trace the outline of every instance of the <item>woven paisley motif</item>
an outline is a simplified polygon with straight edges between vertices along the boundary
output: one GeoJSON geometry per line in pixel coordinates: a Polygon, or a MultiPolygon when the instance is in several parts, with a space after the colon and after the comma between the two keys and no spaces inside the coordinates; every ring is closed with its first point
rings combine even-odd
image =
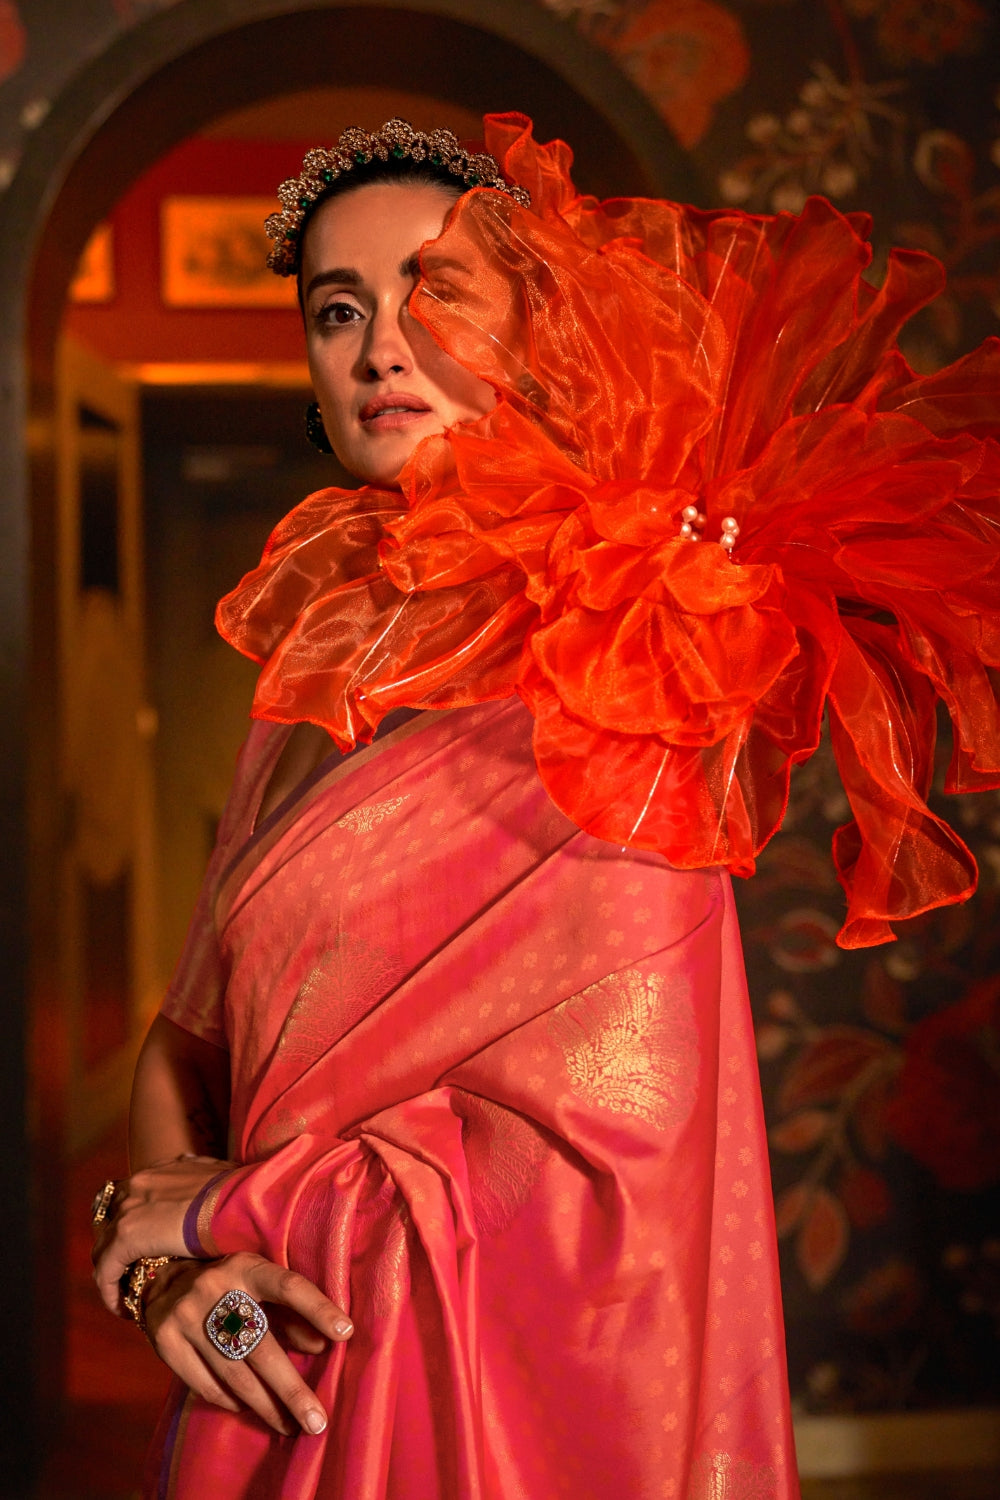
{"type": "Polygon", "coordinates": [[[368,834],[394,813],[408,800],[408,796],[401,796],[382,803],[366,806],[352,810],[339,820],[336,826],[359,836],[368,834]]]}
{"type": "Polygon", "coordinates": [[[669,987],[662,976],[632,968],[606,977],[556,1008],[550,1020],[550,1029],[562,1050],[572,1092],[586,1104],[618,1114],[636,1116],[660,1131],[683,1124],[695,1102],[698,1067],[697,1035],[686,982],[674,979],[669,987]]]}
{"type": "Polygon", "coordinates": [[[256,1137],[262,1148],[273,1152],[309,1129],[309,1122],[305,1114],[281,1108],[263,1121],[257,1130],[256,1137]]]}
{"type": "Polygon", "coordinates": [[[289,1010],[278,1043],[279,1052],[288,1060],[299,1062],[321,1055],[363,1017],[391,987],[393,966],[382,948],[345,933],[336,946],[325,951],[307,974],[289,1010]]]}
{"type": "Polygon", "coordinates": [[[543,1163],[551,1148],[543,1132],[523,1115],[477,1095],[462,1094],[455,1097],[453,1106],[463,1118],[463,1141],[474,1213],[479,1230],[486,1235],[497,1235],[505,1229],[528,1199],[543,1163]]]}
{"type": "Polygon", "coordinates": [[[410,1267],[408,1237],[411,1221],[407,1207],[398,1194],[391,1180],[387,1178],[373,1196],[362,1199],[357,1208],[353,1249],[355,1267],[375,1319],[389,1318],[410,1294],[410,1267]]]}
{"type": "Polygon", "coordinates": [[[371,1275],[371,1290],[373,1311],[376,1318],[386,1318],[402,1303],[409,1293],[410,1284],[407,1233],[409,1218],[405,1208],[397,1211],[387,1230],[384,1250],[375,1263],[371,1275]]]}

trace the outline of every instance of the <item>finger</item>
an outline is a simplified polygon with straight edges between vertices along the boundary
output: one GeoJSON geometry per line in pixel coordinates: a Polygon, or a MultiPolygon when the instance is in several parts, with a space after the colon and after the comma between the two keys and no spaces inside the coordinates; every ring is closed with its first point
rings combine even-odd
{"type": "Polygon", "coordinates": [[[110,1223],[106,1222],[97,1229],[95,1240],[91,1250],[92,1276],[106,1307],[114,1314],[121,1317],[127,1316],[122,1300],[121,1289],[117,1282],[113,1288],[113,1294],[109,1297],[104,1294],[110,1283],[105,1279],[110,1263],[105,1259],[109,1247],[113,1240],[114,1232],[110,1223]]]}
{"type": "Polygon", "coordinates": [[[281,1304],[289,1307],[329,1338],[340,1341],[350,1337],[353,1332],[353,1324],[347,1314],[327,1297],[307,1278],[289,1269],[262,1260],[248,1269],[248,1288],[257,1299],[281,1304]]]}
{"type": "Polygon", "coordinates": [[[291,1309],[272,1303],[269,1309],[269,1323],[280,1345],[290,1347],[301,1353],[317,1354],[327,1347],[329,1341],[326,1336],[291,1309]]]}
{"type": "MultiPolygon", "coordinates": [[[[249,1360],[231,1361],[211,1350],[205,1356],[206,1362],[219,1380],[224,1383],[241,1403],[252,1410],[276,1431],[287,1436],[293,1435],[298,1429],[297,1421],[292,1419],[269,1385],[261,1379],[249,1360]]],[[[318,1411],[321,1427],[317,1426],[317,1432],[326,1426],[326,1417],[315,1398],[309,1392],[309,1405],[318,1411]]],[[[305,1403],[300,1400],[300,1408],[305,1410],[305,1403]]]]}
{"type": "Polygon", "coordinates": [[[121,1315],[123,1307],[120,1280],[131,1264],[131,1260],[122,1259],[122,1251],[119,1245],[113,1243],[103,1253],[94,1267],[93,1277],[104,1305],[113,1313],[121,1315]]]}
{"type": "Polygon", "coordinates": [[[92,1264],[96,1265],[98,1260],[114,1237],[116,1232],[113,1220],[109,1216],[94,1231],[94,1237],[90,1253],[92,1264]]]}
{"type": "Polygon", "coordinates": [[[92,1253],[94,1264],[93,1276],[102,1300],[112,1313],[120,1311],[121,1303],[119,1280],[138,1258],[159,1256],[186,1257],[187,1251],[182,1234],[171,1221],[176,1219],[182,1226],[183,1219],[177,1206],[170,1206],[166,1213],[160,1212],[154,1225],[149,1224],[149,1216],[123,1212],[112,1226],[105,1239],[96,1244],[92,1253]]]}
{"type": "Polygon", "coordinates": [[[165,1331],[160,1338],[151,1342],[159,1358],[196,1394],[211,1404],[234,1413],[244,1410],[241,1403],[223,1383],[219,1381],[198,1352],[187,1340],[178,1334],[165,1331]]]}
{"type": "MultiPolygon", "coordinates": [[[[173,1332],[165,1330],[159,1342],[170,1349],[173,1357],[179,1344],[183,1343],[190,1353],[177,1360],[192,1370],[191,1355],[201,1370],[201,1380],[206,1370],[212,1381],[238,1402],[237,1409],[249,1407],[276,1431],[286,1436],[294,1435],[296,1427],[274,1397],[244,1361],[231,1361],[218,1354],[210,1345],[207,1337],[203,1312],[196,1305],[196,1299],[189,1296],[180,1296],[172,1308],[173,1332]]],[[[167,1361],[180,1374],[179,1364],[172,1358],[167,1361]]]]}
{"type": "Polygon", "coordinates": [[[273,1336],[267,1334],[247,1362],[264,1387],[276,1397],[304,1431],[315,1435],[323,1431],[327,1424],[327,1416],[314,1392],[307,1386],[273,1336]]]}

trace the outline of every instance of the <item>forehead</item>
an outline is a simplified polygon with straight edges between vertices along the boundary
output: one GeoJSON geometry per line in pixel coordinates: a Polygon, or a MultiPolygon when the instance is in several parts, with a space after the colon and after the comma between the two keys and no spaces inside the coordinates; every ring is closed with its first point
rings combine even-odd
{"type": "Polygon", "coordinates": [[[364,264],[379,265],[383,260],[396,264],[413,253],[422,243],[439,235],[447,214],[459,195],[443,184],[382,182],[351,189],[321,203],[308,222],[302,249],[303,271],[309,274],[331,264],[348,265],[364,270],[364,264]]]}

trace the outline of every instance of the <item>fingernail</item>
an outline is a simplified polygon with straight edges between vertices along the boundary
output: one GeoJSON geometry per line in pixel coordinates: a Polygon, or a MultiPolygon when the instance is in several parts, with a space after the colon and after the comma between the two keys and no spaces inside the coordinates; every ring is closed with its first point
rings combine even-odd
{"type": "Polygon", "coordinates": [[[333,1326],[335,1334],[339,1337],[344,1338],[350,1336],[353,1332],[353,1324],[349,1319],[343,1318],[336,1320],[333,1326]]]}
{"type": "Polygon", "coordinates": [[[311,1410],[306,1415],[304,1424],[307,1430],[313,1434],[318,1434],[325,1430],[327,1423],[326,1415],[321,1411],[317,1410],[311,1410]]]}

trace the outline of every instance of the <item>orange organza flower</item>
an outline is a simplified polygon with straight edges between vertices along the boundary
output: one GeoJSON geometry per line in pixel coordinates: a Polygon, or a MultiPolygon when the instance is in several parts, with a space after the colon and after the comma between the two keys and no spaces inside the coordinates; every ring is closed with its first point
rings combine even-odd
{"type": "Polygon", "coordinates": [[[492,414],[421,443],[401,477],[403,492],[320,492],[280,524],[260,565],[219,608],[222,634],[263,664],[254,711],[263,717],[324,723],[344,747],[366,737],[394,706],[444,707],[519,693],[533,710],[538,771],[555,802],[585,830],[616,842],[660,850],[676,866],[723,864],[744,875],[783,818],[791,768],[817,748],[824,711],[854,819],[834,836],[834,858],[849,901],[842,945],[890,941],[892,921],[970,894],[976,865],[959,837],[927,808],[939,698],[955,725],[949,791],[1000,785],[1000,446],[1000,341],[930,378],[913,375],[893,343],[900,324],[941,287],[941,267],[920,252],[894,252],[881,290],[864,281],[867,221],[813,198],[801,216],[758,217],[646,200],[598,202],[575,194],[565,145],[538,146],[522,116],[488,117],[487,146],[533,195],[530,211],[482,189],[460,199],[441,238],[426,247],[412,308],[444,348],[498,391],[492,414]],[[697,512],[701,541],[682,537],[683,516],[697,512]]]}

